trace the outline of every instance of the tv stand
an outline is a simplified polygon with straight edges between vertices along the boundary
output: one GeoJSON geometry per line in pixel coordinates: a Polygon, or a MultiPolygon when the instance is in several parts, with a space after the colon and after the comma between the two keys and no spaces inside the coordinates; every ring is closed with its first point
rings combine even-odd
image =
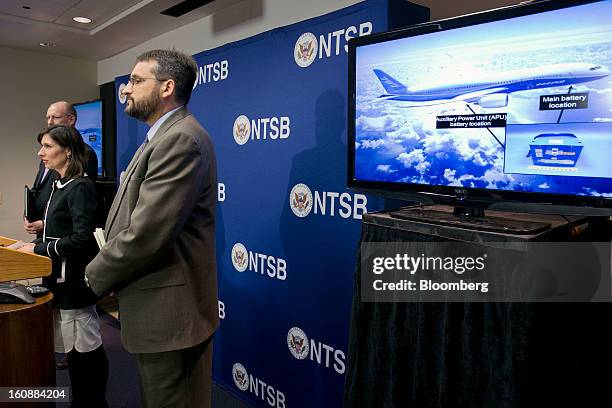
{"type": "Polygon", "coordinates": [[[436,205],[434,209],[427,206],[418,206],[402,208],[388,213],[391,217],[395,218],[449,226],[468,229],[517,235],[532,235],[545,231],[551,227],[550,223],[531,221],[524,221],[495,216],[485,216],[484,210],[475,208],[465,207],[454,207],[453,212],[443,211],[436,205]]]}
{"type": "MultiPolygon", "coordinates": [[[[550,223],[551,229],[535,235],[517,235],[469,230],[430,223],[392,218],[387,211],[364,214],[353,286],[353,296],[344,398],[345,406],[375,407],[385,405],[394,407],[501,406],[515,407],[530,406],[603,405],[584,401],[607,401],[606,406],[612,406],[608,377],[597,374],[612,365],[612,324],[612,306],[610,302],[592,303],[583,301],[567,303],[552,301],[548,303],[524,302],[451,303],[447,302],[400,302],[364,302],[362,285],[383,275],[374,275],[370,266],[376,252],[365,252],[373,246],[398,254],[420,255],[438,243],[450,245],[458,243],[474,246],[474,253],[488,253],[490,248],[509,253],[504,259],[508,267],[517,266],[507,284],[511,289],[538,282],[554,285],[561,283],[555,276],[556,270],[543,270],[543,279],[529,280],[527,270],[519,267],[512,254],[527,251],[542,243],[610,241],[612,222],[601,218],[499,212],[487,209],[487,215],[520,220],[550,223]],[[571,229],[589,224],[588,228],[576,236],[571,229]],[[376,387],[371,384],[393,384],[393,387],[376,387]],[[469,381],[457,381],[468,373],[469,381]]],[[[595,259],[583,259],[585,266],[575,270],[576,292],[589,275],[587,265],[595,259]]],[[[437,205],[428,207],[452,215],[453,207],[437,205]]],[[[610,288],[601,282],[604,296],[608,296],[610,288]]]]}

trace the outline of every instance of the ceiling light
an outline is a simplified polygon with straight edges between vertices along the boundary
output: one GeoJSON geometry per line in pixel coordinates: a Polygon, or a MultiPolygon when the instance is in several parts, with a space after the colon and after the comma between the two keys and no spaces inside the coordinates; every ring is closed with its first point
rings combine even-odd
{"type": "Polygon", "coordinates": [[[52,42],[43,42],[39,43],[40,46],[45,47],[56,47],[57,45],[56,43],[52,42]]]}
{"type": "Polygon", "coordinates": [[[73,20],[76,22],[86,24],[90,23],[93,21],[89,18],[85,17],[73,17],[73,20]]]}

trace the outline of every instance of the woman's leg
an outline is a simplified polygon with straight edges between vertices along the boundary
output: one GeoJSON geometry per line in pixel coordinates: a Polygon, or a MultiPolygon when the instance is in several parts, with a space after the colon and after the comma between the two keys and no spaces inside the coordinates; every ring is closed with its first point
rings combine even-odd
{"type": "Polygon", "coordinates": [[[68,353],[68,367],[72,388],[72,408],[86,407],[97,408],[104,408],[108,407],[105,397],[108,377],[108,361],[103,346],[99,346],[96,350],[84,353],[81,353],[74,349],[68,353]]]}

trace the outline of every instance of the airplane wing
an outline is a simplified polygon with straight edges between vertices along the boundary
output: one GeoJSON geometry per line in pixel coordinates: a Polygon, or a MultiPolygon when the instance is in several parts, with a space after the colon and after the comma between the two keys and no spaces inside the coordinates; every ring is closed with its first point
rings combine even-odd
{"type": "Polygon", "coordinates": [[[484,96],[497,93],[507,93],[507,87],[499,87],[497,88],[492,88],[460,95],[450,100],[453,101],[469,101],[469,102],[480,99],[483,95],[484,96]]]}

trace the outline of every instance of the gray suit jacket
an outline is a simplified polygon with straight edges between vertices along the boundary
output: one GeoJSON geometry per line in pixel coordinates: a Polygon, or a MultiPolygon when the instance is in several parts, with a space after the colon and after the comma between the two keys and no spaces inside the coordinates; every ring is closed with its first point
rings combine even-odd
{"type": "Polygon", "coordinates": [[[107,243],[87,267],[86,275],[93,290],[100,296],[113,291],[118,294],[123,343],[128,351],[134,353],[147,353],[177,350],[197,345],[210,336],[218,325],[218,314],[215,248],[216,164],[215,154],[210,137],[186,108],[180,108],[166,120],[149,143],[139,149],[127,168],[125,176],[112,205],[105,226],[107,243]]]}

